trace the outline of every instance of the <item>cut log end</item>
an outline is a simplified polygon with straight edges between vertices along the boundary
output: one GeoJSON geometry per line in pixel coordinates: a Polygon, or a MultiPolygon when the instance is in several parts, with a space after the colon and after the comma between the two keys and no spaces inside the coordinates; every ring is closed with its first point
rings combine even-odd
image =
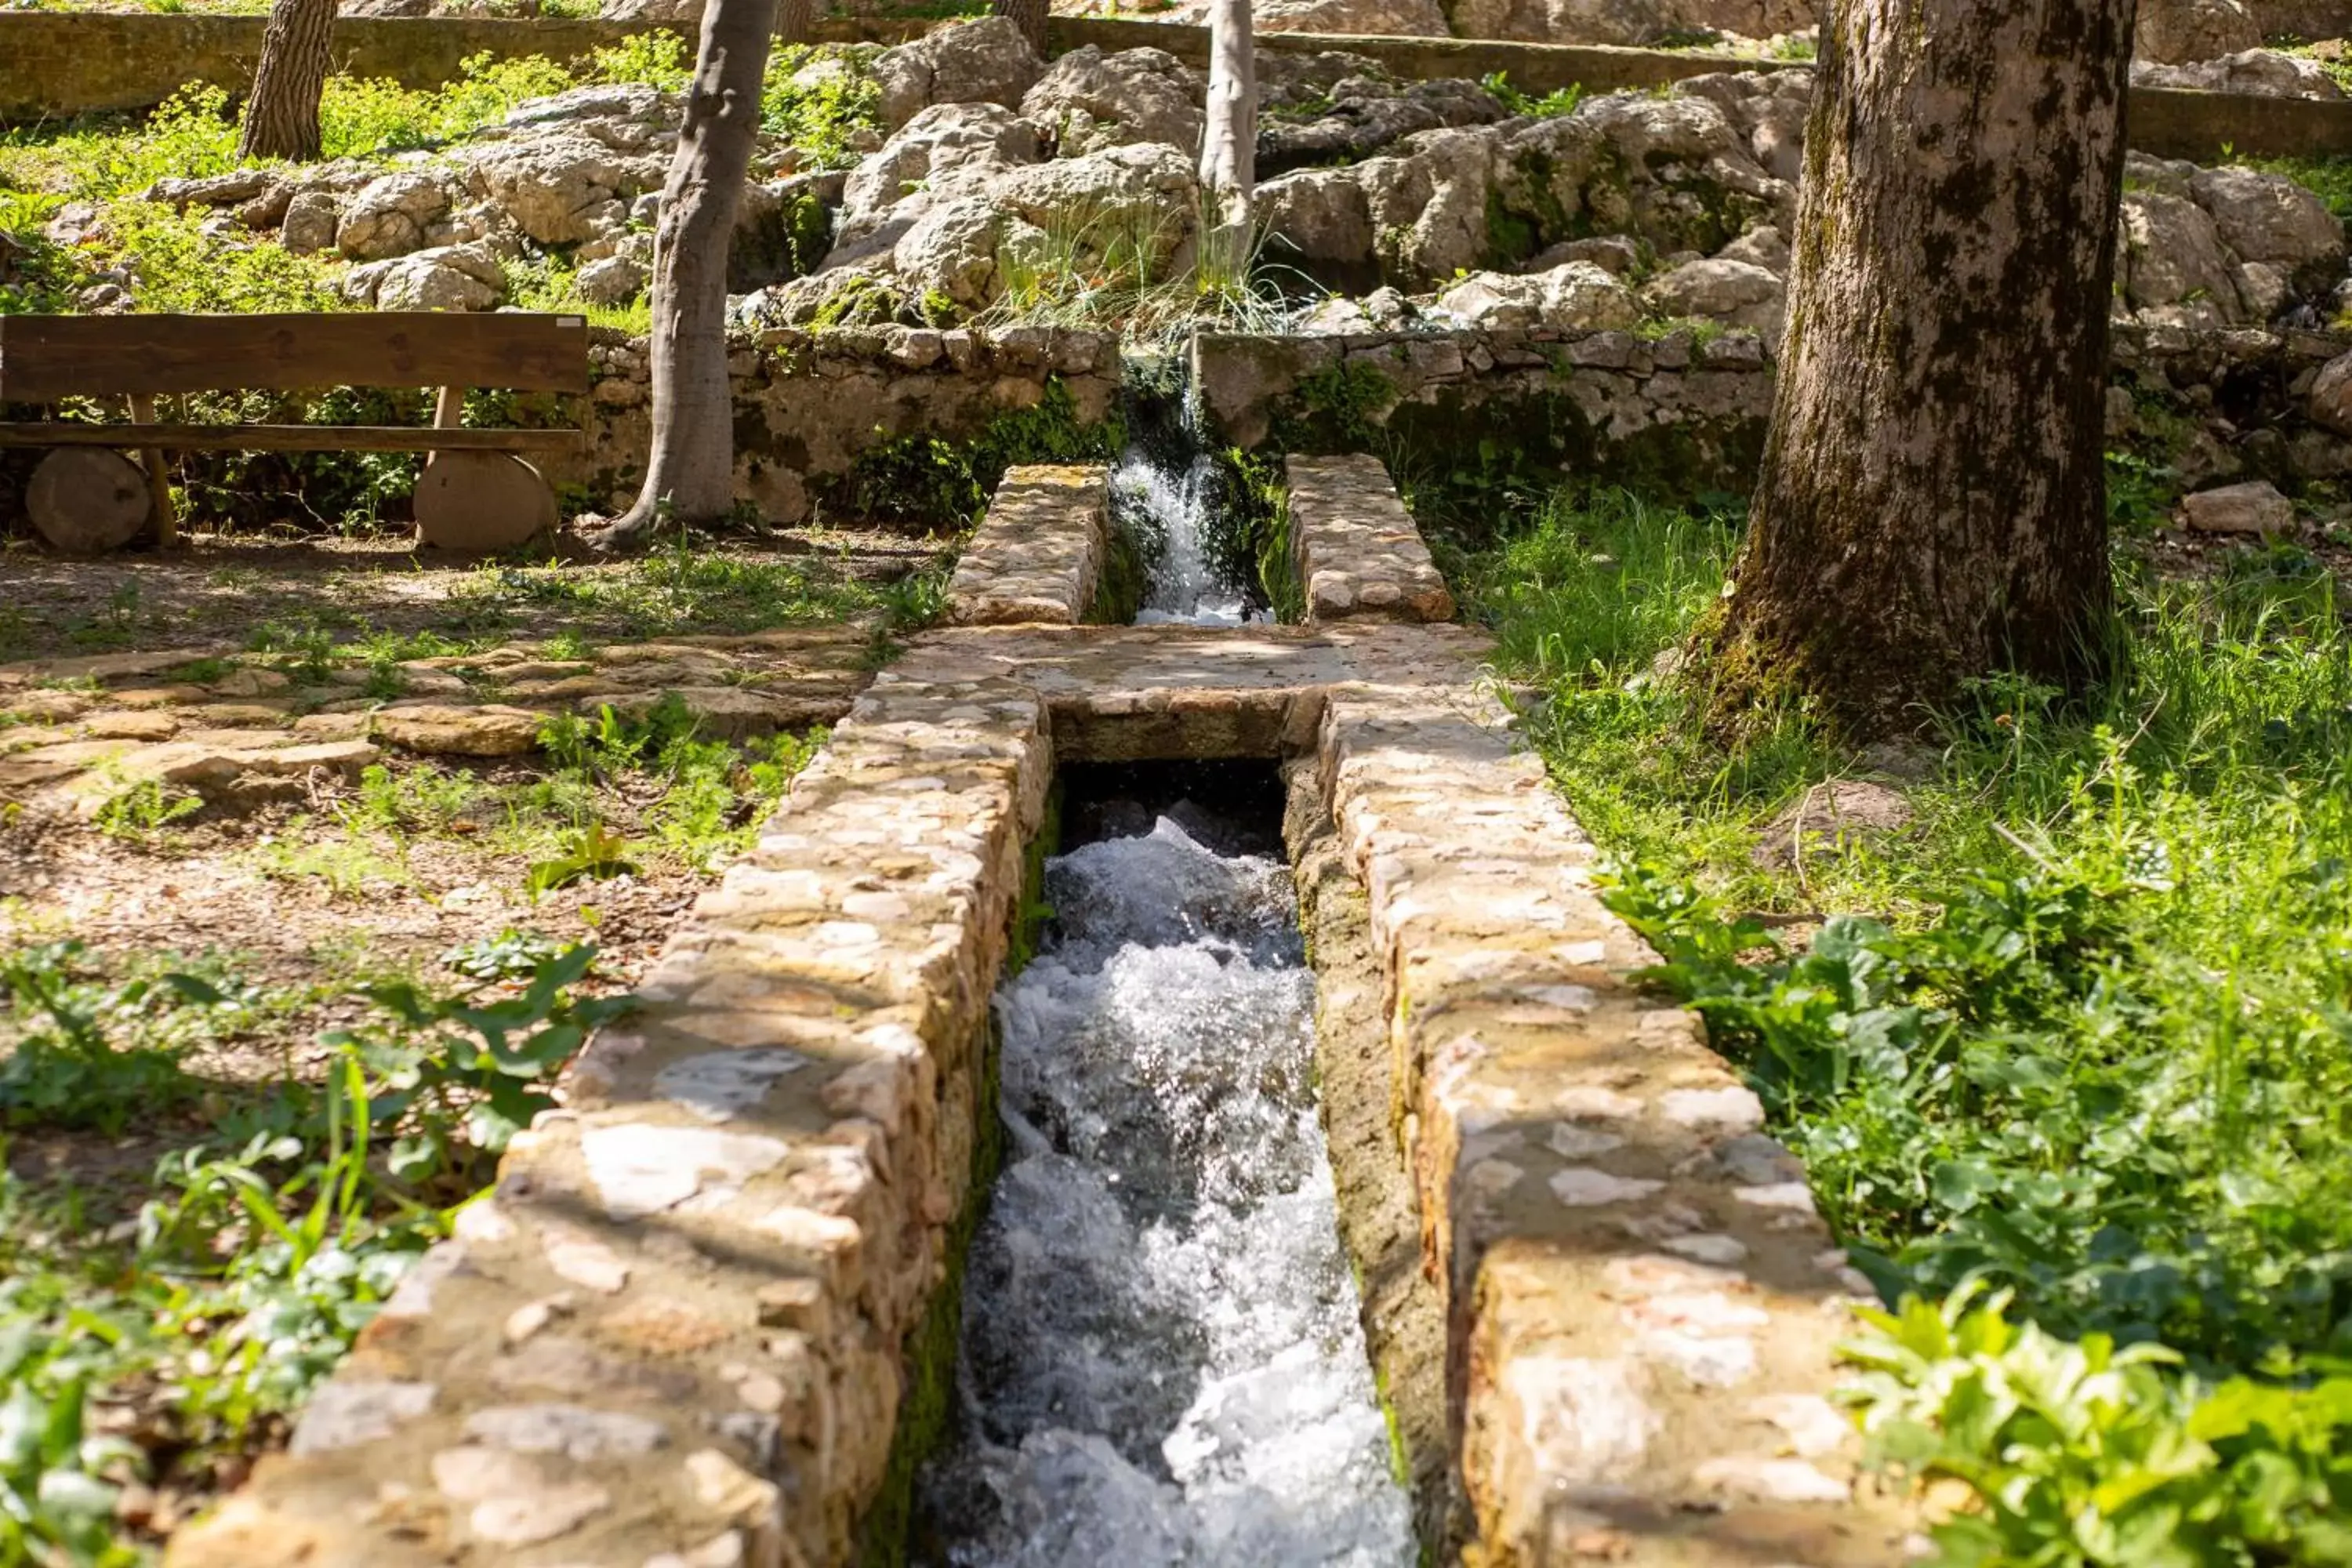
{"type": "Polygon", "coordinates": [[[127,544],[145,528],[151,516],[152,498],[148,479],[141,467],[115,451],[87,447],[54,449],[36,467],[26,490],[26,505],[37,531],[54,549],[72,553],[104,553],[127,544]]]}
{"type": "Polygon", "coordinates": [[[511,548],[555,528],[558,514],[553,493],[535,467],[508,454],[477,451],[435,452],[425,463],[415,493],[414,507],[422,543],[452,551],[484,552],[511,548]]]}

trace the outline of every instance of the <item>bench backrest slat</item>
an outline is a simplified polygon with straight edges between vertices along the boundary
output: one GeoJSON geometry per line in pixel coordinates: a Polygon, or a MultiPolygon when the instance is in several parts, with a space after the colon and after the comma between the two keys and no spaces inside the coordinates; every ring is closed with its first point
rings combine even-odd
{"type": "Polygon", "coordinates": [[[340,386],[392,387],[457,386],[534,392],[585,392],[589,384],[587,326],[583,317],[530,313],[354,312],[319,314],[234,315],[0,316],[0,401],[42,403],[77,395],[149,395],[236,389],[306,390],[340,386]]]}

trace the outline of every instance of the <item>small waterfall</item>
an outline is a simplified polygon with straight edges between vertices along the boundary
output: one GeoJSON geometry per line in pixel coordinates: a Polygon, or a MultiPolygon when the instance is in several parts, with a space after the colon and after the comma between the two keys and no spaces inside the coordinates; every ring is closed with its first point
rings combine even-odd
{"type": "Polygon", "coordinates": [[[963,1404],[959,1440],[927,1473],[914,1562],[952,1568],[1412,1568],[1417,1551],[1406,1494],[1396,1481],[1358,1318],[1359,1298],[1338,1238],[1336,1197],[1312,1091],[1314,979],[1305,967],[1288,874],[1278,859],[1218,852],[1219,824],[1184,801],[1139,836],[1097,841],[1049,862],[1045,886],[1058,922],[1054,943],[1000,992],[1003,1110],[1012,1145],[968,1263],[959,1384],[963,1404]]]}
{"type": "Polygon", "coordinates": [[[1226,550],[1220,550],[1223,476],[1202,446],[1199,399],[1189,379],[1186,355],[1137,356],[1129,362],[1126,401],[1130,441],[1110,474],[1114,523],[1126,530],[1150,564],[1142,607],[1134,619],[1138,625],[1177,623],[1230,626],[1271,619],[1226,550]]]}

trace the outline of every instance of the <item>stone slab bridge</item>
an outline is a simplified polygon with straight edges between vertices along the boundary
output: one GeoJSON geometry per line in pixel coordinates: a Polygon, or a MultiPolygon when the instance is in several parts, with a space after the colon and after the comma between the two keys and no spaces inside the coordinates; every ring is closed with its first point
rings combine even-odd
{"type": "Polygon", "coordinates": [[[912,1461],[943,1418],[961,1250],[982,1195],[975,1168],[992,1107],[990,998],[1012,947],[1058,764],[1183,758],[1266,758],[1289,783],[1288,830],[1310,916],[1326,1037],[1349,1036],[1376,1081],[1327,1071],[1327,1120],[1370,1094],[1373,1137],[1334,1160],[1384,1166],[1402,1198],[1402,1285],[1368,1281],[1368,1316],[1414,1297],[1437,1328],[1425,1367],[1390,1363],[1393,1323],[1367,1324],[1409,1443],[1438,1558],[1494,1567],[1575,1563],[1856,1568],[1902,1562],[1917,1545],[1906,1512],[1856,1474],[1853,1428],[1831,1403],[1834,1345],[1864,1289],[1816,1215],[1802,1169],[1762,1130],[1763,1110],[1689,1013],[1658,1003],[1628,978],[1654,957],[1594,897],[1591,846],[1515,732],[1481,633],[1454,625],[1443,582],[1376,461],[1293,459],[1290,511],[1309,623],[1224,629],[1086,626],[1108,524],[1099,471],[1016,470],[954,583],[955,619],[873,677],[759,840],[675,931],[634,1016],[598,1036],[569,1071],[563,1105],[514,1142],[496,1184],[415,1268],[248,1488],[172,1543],[171,1568],[511,1563],[608,1568],[802,1568],[898,1559],[912,1461]]]}

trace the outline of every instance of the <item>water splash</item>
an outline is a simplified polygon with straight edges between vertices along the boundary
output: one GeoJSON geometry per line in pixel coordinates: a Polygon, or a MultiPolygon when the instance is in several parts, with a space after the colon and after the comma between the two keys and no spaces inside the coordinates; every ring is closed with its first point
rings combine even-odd
{"type": "Polygon", "coordinates": [[[1141,542],[1153,563],[1136,625],[1181,623],[1236,626],[1255,618],[1241,590],[1219,582],[1208,554],[1206,535],[1217,485],[1213,465],[1205,455],[1194,456],[1180,468],[1168,468],[1138,447],[1124,454],[1111,475],[1113,504],[1122,523],[1141,542]]]}
{"type": "Polygon", "coordinates": [[[1354,1286],[1339,1245],[1333,1183],[1312,1100],[1313,978],[1304,967],[1286,870],[1271,858],[1218,855],[1164,816],[1148,836],[1094,843],[1049,863],[1045,887],[1061,927],[1056,943],[999,993],[1003,1108],[1013,1148],[970,1257],[959,1381],[965,1403],[960,1443],[926,1477],[925,1509],[932,1531],[951,1537],[930,1560],[965,1568],[1405,1568],[1416,1560],[1408,1500],[1390,1474],[1388,1437],[1366,1362],[1354,1286]]]}

